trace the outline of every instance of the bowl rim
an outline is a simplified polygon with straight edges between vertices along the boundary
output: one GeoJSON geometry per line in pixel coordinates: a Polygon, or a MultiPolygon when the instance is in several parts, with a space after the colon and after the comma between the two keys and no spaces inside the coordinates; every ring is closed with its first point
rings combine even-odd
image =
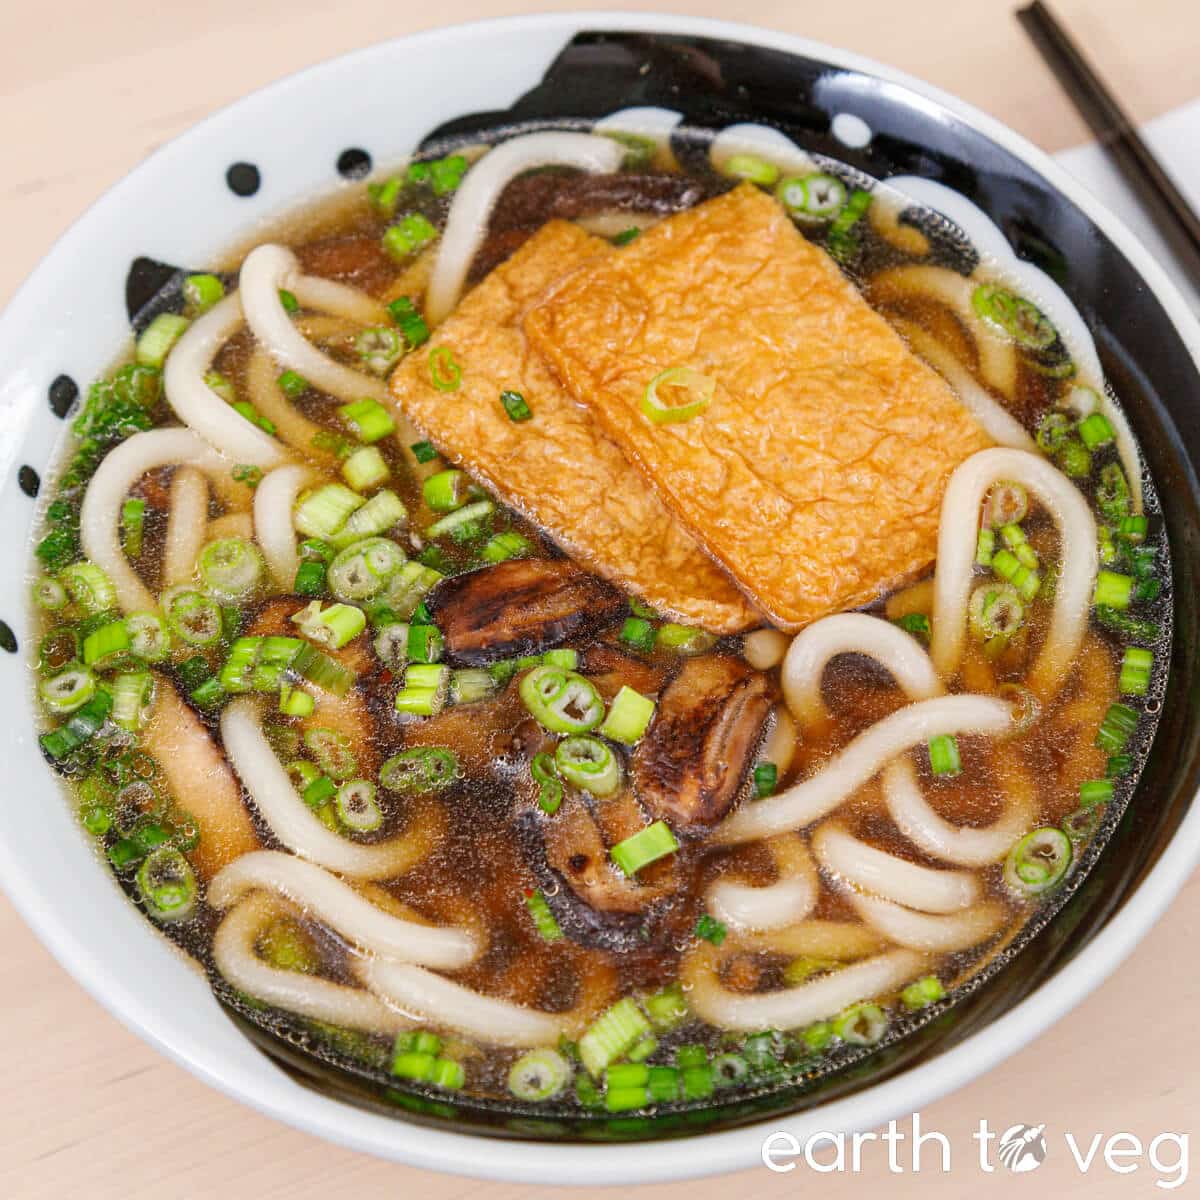
{"type": "MultiPolygon", "coordinates": [[[[260,1070],[250,1071],[219,1060],[187,1022],[115,976],[100,954],[37,902],[45,883],[0,841],[0,880],[18,912],[64,969],[113,1016],[176,1063],[225,1094],[291,1126],[355,1150],[421,1168],[508,1182],[631,1185],[718,1174],[754,1166],[768,1134],[785,1130],[801,1141],[817,1132],[866,1130],[927,1105],[984,1073],[1040,1035],[1100,984],[1132,951],[1184,885],[1200,857],[1200,805],[1192,804],[1157,862],[1093,940],[1068,963],[1012,1009],[954,1047],[885,1081],[802,1113],[772,1118],[723,1132],[622,1145],[619,1155],[608,1145],[511,1141],[422,1125],[369,1112],[302,1087],[263,1056],[260,1070]]],[[[1138,271],[1200,369],[1200,324],[1167,274],[1131,231],[1050,156],[996,119],[932,85],[866,57],[802,37],[749,24],[707,18],[609,10],[524,15],[455,24],[380,42],[315,64],[266,85],[213,112],[138,164],[72,223],[13,294],[0,322],[31,302],[37,282],[62,270],[84,228],[98,210],[121,203],[149,163],[211,135],[249,100],[278,100],[303,91],[331,66],[435,49],[461,41],[534,29],[568,38],[585,30],[657,33],[710,37],[780,50],[864,73],[905,88],[995,141],[1036,170],[1053,188],[1086,214],[1138,271]]]]}

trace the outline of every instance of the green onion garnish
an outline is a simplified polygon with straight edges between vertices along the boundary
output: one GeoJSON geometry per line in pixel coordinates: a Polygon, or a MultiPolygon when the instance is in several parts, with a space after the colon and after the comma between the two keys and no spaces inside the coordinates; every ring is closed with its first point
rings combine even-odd
{"type": "Polygon", "coordinates": [[[929,618],[925,613],[910,613],[895,619],[893,623],[922,642],[928,643],[931,636],[931,628],[929,618]]]}
{"type": "Polygon", "coordinates": [[[300,308],[299,302],[296,297],[291,291],[284,289],[280,289],[278,293],[279,299],[282,306],[287,313],[294,314],[298,312],[300,308]]]}
{"type": "Polygon", "coordinates": [[[385,231],[381,242],[385,250],[395,261],[403,261],[437,236],[437,229],[426,217],[419,213],[408,213],[385,231]]]}
{"type": "Polygon", "coordinates": [[[427,441],[423,441],[412,444],[410,448],[417,462],[423,464],[431,461],[437,457],[438,452],[431,442],[427,441]]]}
{"type": "Polygon", "coordinates": [[[953,735],[938,735],[928,740],[931,771],[936,776],[956,776],[962,771],[959,751],[956,739],[953,735]]]}
{"type": "Polygon", "coordinates": [[[611,240],[613,245],[620,247],[627,245],[637,238],[641,232],[640,228],[636,226],[632,226],[619,232],[611,240]]]}
{"type": "Polygon", "coordinates": [[[429,352],[429,365],[431,381],[436,389],[443,392],[454,392],[461,386],[462,369],[454,360],[451,350],[444,346],[437,346],[429,352]]]}
{"type": "Polygon", "coordinates": [[[187,277],[183,285],[183,293],[185,301],[199,315],[211,308],[223,298],[225,293],[224,283],[214,274],[195,274],[187,277]]]}
{"type": "Polygon", "coordinates": [[[635,744],[645,733],[653,717],[656,707],[656,702],[624,684],[611,703],[607,716],[597,731],[603,736],[627,746],[635,744]]]}
{"type": "Polygon", "coordinates": [[[755,766],[753,773],[753,785],[755,796],[759,798],[764,798],[773,794],[776,790],[778,779],[778,769],[776,764],[771,762],[762,762],[755,766]]]}
{"type": "Polygon", "coordinates": [[[727,927],[721,922],[707,913],[700,915],[694,930],[695,936],[716,946],[721,946],[727,935],[727,927]]]}
{"type": "Polygon", "coordinates": [[[1121,703],[1114,703],[1108,709],[1101,723],[1095,741],[1096,747],[1111,753],[1118,753],[1124,751],[1137,726],[1139,716],[1135,710],[1121,703]]]}
{"type": "Polygon", "coordinates": [[[139,365],[161,369],[170,351],[189,326],[190,322],[187,318],[169,313],[160,313],[146,328],[138,339],[136,347],[136,360],[139,365]]]}
{"type": "Polygon", "coordinates": [[[610,856],[615,864],[630,878],[644,867],[678,850],[679,844],[672,831],[663,821],[658,820],[610,848],[610,856]]]}
{"type": "Polygon", "coordinates": [[[581,1061],[591,1075],[598,1078],[611,1063],[627,1054],[630,1049],[652,1031],[646,1017],[631,997],[626,996],[606,1010],[579,1039],[578,1050],[581,1061]]]}
{"type": "Polygon", "coordinates": [[[544,941],[556,941],[563,937],[562,931],[549,906],[543,893],[539,890],[527,890],[526,895],[526,904],[538,932],[544,941]]]}
{"type": "Polygon", "coordinates": [[[1134,582],[1132,577],[1106,570],[1101,570],[1097,577],[1093,602],[1097,606],[1123,611],[1129,607],[1133,596],[1134,582]]]}
{"type": "Polygon", "coordinates": [[[338,410],[339,415],[358,439],[365,444],[374,443],[394,432],[396,428],[394,418],[379,402],[372,398],[364,399],[340,406],[338,410]]]}
{"type": "Polygon", "coordinates": [[[653,651],[656,639],[655,629],[649,621],[640,617],[630,617],[624,621],[620,634],[620,640],[635,649],[645,652],[653,651]]]}
{"type": "Polygon", "coordinates": [[[403,295],[388,305],[388,310],[410,348],[414,349],[427,341],[430,333],[429,327],[411,299],[403,295]]]}
{"type": "Polygon", "coordinates": [[[1114,784],[1111,778],[1084,781],[1080,784],[1079,797],[1081,806],[1087,807],[1106,804],[1112,800],[1114,792],[1114,784]]]}
{"type": "Polygon", "coordinates": [[[138,558],[142,552],[145,511],[146,506],[144,498],[129,497],[123,502],[121,513],[121,523],[123,550],[129,558],[138,558]]]}
{"type": "Polygon", "coordinates": [[[515,423],[527,421],[533,416],[532,412],[522,393],[511,390],[503,390],[500,395],[501,403],[509,419],[515,423]]]}
{"type": "Polygon", "coordinates": [[[945,994],[945,988],[936,976],[930,975],[922,978],[907,986],[901,991],[900,996],[902,1003],[911,1010],[918,1010],[942,999],[945,994]]]}
{"type": "Polygon", "coordinates": [[[1101,412],[1092,412],[1077,426],[1077,431],[1083,443],[1088,450],[1094,450],[1113,441],[1115,436],[1114,432],[1109,422],[1101,412]]]}
{"type": "Polygon", "coordinates": [[[459,776],[459,766],[456,758],[450,750],[440,747],[416,747],[393,756],[382,764],[379,777],[381,785],[387,789],[400,792],[440,790],[454,781],[459,776]]]}
{"type": "Polygon", "coordinates": [[[716,380],[685,366],[678,366],[663,371],[653,377],[647,385],[641,400],[641,411],[654,425],[689,421],[707,409],[715,392],[716,380]]]}
{"type": "Polygon", "coordinates": [[[1148,692],[1153,664],[1153,654],[1150,650],[1139,647],[1128,647],[1125,651],[1122,663],[1119,680],[1119,689],[1122,694],[1144,696],[1148,692]]]}

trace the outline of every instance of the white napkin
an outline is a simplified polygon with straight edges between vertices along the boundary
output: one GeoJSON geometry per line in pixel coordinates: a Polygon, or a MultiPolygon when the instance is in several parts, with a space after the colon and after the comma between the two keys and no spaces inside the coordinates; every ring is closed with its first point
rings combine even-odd
{"type": "MultiPolygon", "coordinates": [[[[1123,220],[1167,270],[1200,315],[1200,292],[1190,283],[1130,189],[1095,142],[1059,153],[1055,158],[1094,193],[1101,202],[1123,220]]],[[[1193,206],[1200,212],[1200,98],[1154,119],[1142,128],[1142,135],[1193,206]]]]}

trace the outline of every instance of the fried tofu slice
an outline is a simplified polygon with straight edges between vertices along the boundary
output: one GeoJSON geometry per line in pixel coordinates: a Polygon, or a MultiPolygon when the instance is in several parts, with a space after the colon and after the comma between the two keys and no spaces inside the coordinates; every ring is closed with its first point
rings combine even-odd
{"type": "Polygon", "coordinates": [[[520,323],[526,309],[563,272],[610,250],[609,244],[564,221],[549,223],[466,296],[424,349],[407,357],[391,378],[391,394],[406,416],[448,456],[488,483],[503,498],[538,524],[576,561],[674,618],[719,633],[735,632],[762,623],[762,619],[719,566],[709,558],[592,417],[563,391],[541,358],[530,349],[520,323]],[[439,345],[448,348],[463,371],[460,388],[442,393],[432,385],[428,353],[439,345]],[[504,389],[521,392],[532,411],[532,419],[517,424],[508,417],[499,399],[504,389]]]}
{"type": "Polygon", "coordinates": [[[935,559],[939,507],[950,472],[991,441],[942,379],[916,357],[884,319],[869,306],[826,253],[802,237],[774,199],[748,184],[657,224],[627,246],[570,273],[531,309],[524,324],[531,343],[552,365],[567,390],[592,413],[683,522],[773,622],[794,631],[829,613],[865,604],[925,570],[935,559]],[[656,425],[641,410],[645,388],[660,372],[685,366],[717,381],[709,407],[687,420],[656,425]]]}

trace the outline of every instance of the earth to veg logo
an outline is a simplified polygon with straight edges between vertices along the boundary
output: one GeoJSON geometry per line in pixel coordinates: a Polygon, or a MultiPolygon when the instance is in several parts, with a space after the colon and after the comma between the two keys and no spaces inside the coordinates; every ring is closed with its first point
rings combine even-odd
{"type": "Polygon", "coordinates": [[[913,1113],[906,1130],[895,1119],[879,1130],[854,1132],[813,1132],[802,1140],[786,1130],[767,1135],[760,1150],[763,1164],[774,1173],[788,1173],[802,1167],[817,1174],[842,1173],[893,1174],[933,1172],[1025,1174],[1040,1169],[1052,1150],[1060,1170],[1064,1161],[1082,1175],[1110,1172],[1121,1175],[1149,1172],[1146,1182],[1162,1190],[1174,1190],[1186,1183],[1189,1173],[1189,1133],[1163,1131],[1146,1140],[1131,1132],[1058,1131],[1041,1124],[1016,1123],[996,1128],[983,1118],[969,1137],[970,1146],[955,1146],[943,1132],[922,1127],[921,1113],[913,1113]]]}

